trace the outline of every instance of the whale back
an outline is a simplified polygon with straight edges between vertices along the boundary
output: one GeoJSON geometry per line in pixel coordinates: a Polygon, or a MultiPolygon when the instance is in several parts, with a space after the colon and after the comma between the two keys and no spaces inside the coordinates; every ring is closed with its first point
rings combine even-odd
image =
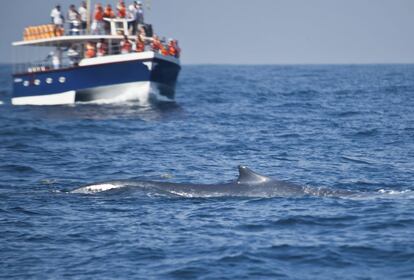
{"type": "Polygon", "coordinates": [[[265,176],[259,174],[253,171],[247,167],[245,166],[239,166],[239,176],[237,182],[239,184],[254,184],[263,183],[271,180],[271,179],[265,176]]]}

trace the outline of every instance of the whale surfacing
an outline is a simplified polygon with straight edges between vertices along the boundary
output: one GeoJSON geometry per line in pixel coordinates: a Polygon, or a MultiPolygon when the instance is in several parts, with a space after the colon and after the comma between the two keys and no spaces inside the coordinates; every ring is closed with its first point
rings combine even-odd
{"type": "Polygon", "coordinates": [[[165,193],[176,196],[189,197],[281,197],[313,195],[322,196],[330,196],[341,195],[336,191],[328,189],[314,189],[287,182],[278,180],[258,174],[245,166],[239,166],[239,175],[237,180],[228,183],[208,184],[179,183],[130,180],[107,182],[88,185],[76,189],[70,192],[77,194],[92,194],[125,188],[137,188],[157,193],[165,193]]]}

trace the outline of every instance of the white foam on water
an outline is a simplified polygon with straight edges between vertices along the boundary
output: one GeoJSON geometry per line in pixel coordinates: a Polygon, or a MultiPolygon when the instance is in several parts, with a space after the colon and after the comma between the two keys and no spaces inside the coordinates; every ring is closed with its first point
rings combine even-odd
{"type": "Polygon", "coordinates": [[[414,197],[414,191],[409,189],[397,191],[398,190],[391,190],[381,189],[377,192],[380,194],[388,195],[391,196],[395,196],[404,195],[410,197],[414,197]]]}
{"type": "Polygon", "coordinates": [[[92,185],[80,188],[73,191],[71,191],[71,193],[80,194],[94,194],[111,190],[118,189],[125,187],[127,186],[123,184],[109,183],[102,183],[104,184],[100,184],[92,185]]]}

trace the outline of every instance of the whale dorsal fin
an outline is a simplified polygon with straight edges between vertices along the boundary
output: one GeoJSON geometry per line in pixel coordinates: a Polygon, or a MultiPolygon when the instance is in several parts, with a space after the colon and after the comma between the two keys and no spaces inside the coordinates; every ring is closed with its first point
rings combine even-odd
{"type": "Polygon", "coordinates": [[[270,178],[266,177],[256,173],[245,166],[239,166],[239,176],[237,182],[239,184],[249,184],[260,183],[265,182],[270,180],[270,178]]]}

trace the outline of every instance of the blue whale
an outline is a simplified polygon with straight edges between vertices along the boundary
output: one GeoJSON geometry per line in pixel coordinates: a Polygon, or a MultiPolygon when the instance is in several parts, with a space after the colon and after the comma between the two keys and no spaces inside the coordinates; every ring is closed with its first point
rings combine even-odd
{"type": "Polygon", "coordinates": [[[228,183],[208,184],[178,183],[147,181],[128,180],[105,182],[88,185],[75,189],[70,193],[81,194],[91,194],[125,188],[138,188],[155,192],[168,194],[185,197],[282,197],[311,195],[316,196],[339,196],[352,194],[351,192],[331,189],[327,188],[313,188],[275,179],[261,175],[244,166],[239,166],[239,175],[237,180],[228,183]]]}

